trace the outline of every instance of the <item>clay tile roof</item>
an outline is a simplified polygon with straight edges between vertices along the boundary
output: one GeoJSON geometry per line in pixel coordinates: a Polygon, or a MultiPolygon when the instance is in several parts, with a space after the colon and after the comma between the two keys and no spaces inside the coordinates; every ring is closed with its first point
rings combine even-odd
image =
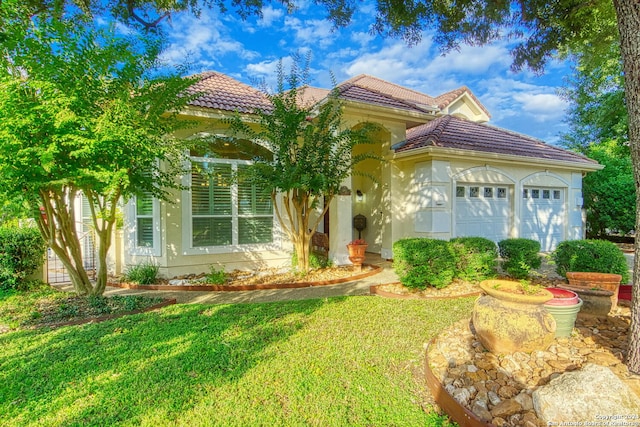
{"type": "Polygon", "coordinates": [[[502,154],[578,163],[596,163],[595,161],[575,153],[549,145],[538,139],[489,125],[472,122],[451,116],[442,116],[426,124],[409,129],[406,134],[406,141],[394,147],[396,152],[405,152],[428,146],[502,154]]]}
{"type": "Polygon", "coordinates": [[[300,90],[298,90],[298,99],[297,103],[303,108],[312,106],[316,104],[327,97],[331,91],[327,89],[318,88],[309,86],[305,86],[300,90]]]}
{"type": "Polygon", "coordinates": [[[421,112],[428,112],[435,109],[435,102],[434,98],[422,93],[394,84],[378,78],[367,75],[359,75],[346,81],[338,86],[341,98],[357,101],[393,107],[421,112]]]}
{"type": "Polygon", "coordinates": [[[252,113],[257,109],[269,110],[271,106],[270,102],[264,94],[258,90],[252,87],[242,83],[226,75],[216,72],[207,72],[197,75],[201,78],[186,91],[189,93],[195,93],[202,92],[203,95],[189,103],[189,105],[208,108],[230,111],[237,111],[241,113],[252,113]]]}
{"type": "Polygon", "coordinates": [[[435,102],[439,109],[443,109],[447,107],[466,92],[478,105],[487,115],[487,116],[491,117],[490,113],[471,91],[468,87],[464,86],[461,87],[446,93],[440,95],[435,98],[435,102]]]}

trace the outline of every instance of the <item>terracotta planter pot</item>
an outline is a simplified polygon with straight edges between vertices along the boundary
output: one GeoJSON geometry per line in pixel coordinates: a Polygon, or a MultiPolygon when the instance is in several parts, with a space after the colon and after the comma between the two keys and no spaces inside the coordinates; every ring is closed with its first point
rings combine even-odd
{"type": "Polygon", "coordinates": [[[347,247],[349,255],[349,259],[354,265],[356,269],[361,269],[362,264],[365,260],[366,256],[365,254],[368,244],[348,244],[347,247]]]}
{"type": "Polygon", "coordinates": [[[612,292],[611,297],[611,309],[615,308],[617,304],[620,283],[622,279],[622,276],[617,274],[601,273],[587,272],[567,272],[566,275],[570,286],[577,288],[608,291],[612,292]]]}
{"type": "Polygon", "coordinates": [[[523,293],[521,283],[503,280],[488,280],[480,283],[480,287],[488,295],[483,295],[477,300],[472,313],[472,322],[477,336],[484,347],[493,353],[504,354],[518,351],[527,352],[547,349],[553,340],[556,328],[556,323],[553,317],[544,307],[544,303],[552,299],[553,295],[548,291],[544,289],[533,295],[523,293]]]}
{"type": "Polygon", "coordinates": [[[580,314],[599,317],[606,316],[612,309],[612,298],[613,292],[599,289],[589,289],[577,287],[570,285],[560,285],[563,289],[567,289],[578,294],[579,298],[583,301],[583,305],[580,314]]]}

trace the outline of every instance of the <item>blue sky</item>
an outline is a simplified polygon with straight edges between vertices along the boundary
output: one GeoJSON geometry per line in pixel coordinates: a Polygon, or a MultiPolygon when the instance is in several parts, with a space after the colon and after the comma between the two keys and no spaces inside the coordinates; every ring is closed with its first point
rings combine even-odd
{"type": "Polygon", "coordinates": [[[353,23],[347,28],[334,30],[332,24],[324,18],[324,10],[305,0],[299,2],[300,8],[291,14],[276,5],[265,6],[262,19],[254,17],[244,21],[232,14],[221,15],[215,10],[204,9],[199,19],[187,14],[173,15],[169,29],[170,37],[163,59],[174,64],[189,62],[193,73],[209,70],[220,71],[248,84],[263,79],[268,83],[275,83],[276,67],[281,57],[287,65],[294,53],[311,53],[311,86],[331,88],[331,72],[339,83],[358,74],[368,74],[435,96],[463,85],[467,85],[492,114],[491,124],[533,136],[551,143],[557,142],[559,133],[567,130],[564,122],[566,103],[557,95],[557,90],[563,83],[563,77],[571,72],[568,64],[554,61],[548,65],[544,75],[537,76],[527,70],[515,74],[510,70],[511,58],[507,41],[481,47],[461,46],[460,50],[442,56],[438,47],[432,43],[430,35],[425,32],[422,43],[409,48],[401,39],[384,38],[370,34],[368,29],[375,15],[373,8],[365,3],[355,14],[353,23]]]}

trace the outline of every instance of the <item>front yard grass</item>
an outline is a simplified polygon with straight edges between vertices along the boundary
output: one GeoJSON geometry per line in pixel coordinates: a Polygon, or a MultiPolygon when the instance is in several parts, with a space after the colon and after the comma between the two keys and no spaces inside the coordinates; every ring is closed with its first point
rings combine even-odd
{"type": "Polygon", "coordinates": [[[0,418],[3,426],[242,426],[418,426],[449,425],[427,405],[428,393],[422,379],[423,345],[447,325],[470,314],[473,298],[436,301],[414,300],[392,300],[375,297],[345,297],[331,299],[236,305],[179,305],[95,324],[62,327],[57,329],[19,330],[0,334],[0,418]]]}

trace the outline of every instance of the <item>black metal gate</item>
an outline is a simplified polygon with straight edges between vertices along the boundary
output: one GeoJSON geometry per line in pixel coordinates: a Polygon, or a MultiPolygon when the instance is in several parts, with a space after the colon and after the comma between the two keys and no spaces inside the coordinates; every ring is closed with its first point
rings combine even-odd
{"type": "MultiPolygon", "coordinates": [[[[92,231],[88,229],[80,238],[80,242],[82,250],[83,266],[90,278],[95,280],[96,270],[96,251],[94,237],[92,231]]],[[[48,248],[47,253],[47,282],[51,284],[70,282],[70,277],[64,265],[51,248],[48,248]]]]}

